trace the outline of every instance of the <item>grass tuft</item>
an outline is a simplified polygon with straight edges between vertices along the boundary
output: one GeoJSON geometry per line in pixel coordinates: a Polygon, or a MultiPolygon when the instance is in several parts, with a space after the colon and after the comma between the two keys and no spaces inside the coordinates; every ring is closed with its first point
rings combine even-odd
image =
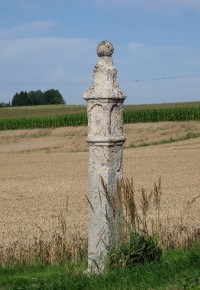
{"type": "MultiPolygon", "coordinates": [[[[162,193],[161,178],[157,182],[149,193],[143,188],[141,189],[141,193],[139,201],[136,197],[133,181],[128,179],[122,179],[118,181],[115,192],[110,194],[106,185],[102,179],[103,190],[109,205],[108,215],[106,217],[111,229],[113,230],[114,242],[110,249],[108,247],[108,255],[106,263],[111,267],[126,266],[130,267],[137,263],[152,262],[159,260],[162,256],[162,249],[168,248],[188,248],[200,242],[200,230],[198,226],[190,229],[181,223],[169,229],[162,219],[161,214],[162,193]]],[[[196,196],[192,201],[187,204],[187,210],[191,209],[191,205],[195,203],[200,196],[196,196]]]]}

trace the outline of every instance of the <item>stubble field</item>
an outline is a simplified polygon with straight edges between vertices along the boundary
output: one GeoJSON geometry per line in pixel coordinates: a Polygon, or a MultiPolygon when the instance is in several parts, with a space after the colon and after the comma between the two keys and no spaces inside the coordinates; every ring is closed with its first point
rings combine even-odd
{"type": "MultiPolygon", "coordinates": [[[[51,238],[55,230],[59,229],[61,217],[65,219],[68,233],[80,232],[81,236],[87,236],[87,201],[86,197],[88,185],[88,146],[86,142],[87,127],[67,127],[65,128],[6,131],[0,132],[0,235],[0,245],[9,245],[15,241],[30,242],[36,237],[41,236],[45,239],[51,238]]],[[[187,139],[200,133],[200,122],[190,122],[169,122],[145,124],[130,124],[124,126],[124,134],[126,138],[123,165],[124,177],[133,178],[134,185],[138,199],[142,187],[149,191],[160,176],[162,180],[162,218],[168,226],[181,223],[187,227],[196,226],[200,227],[200,138],[187,139]],[[174,140],[185,140],[169,143],[170,138],[174,140]],[[155,141],[161,144],[152,146],[155,141]],[[150,146],[140,147],[145,144],[150,146]],[[189,203],[195,199],[195,203],[189,203]]]]}

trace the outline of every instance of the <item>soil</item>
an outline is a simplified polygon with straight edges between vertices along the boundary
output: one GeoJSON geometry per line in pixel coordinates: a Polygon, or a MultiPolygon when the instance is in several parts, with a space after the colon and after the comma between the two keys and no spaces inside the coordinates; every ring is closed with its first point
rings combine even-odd
{"type": "MultiPolygon", "coordinates": [[[[61,217],[65,218],[69,234],[79,231],[82,236],[87,236],[87,201],[86,197],[88,185],[88,146],[86,141],[87,127],[67,127],[66,128],[5,131],[0,132],[0,233],[0,245],[10,244],[16,241],[30,241],[41,234],[47,239],[51,237],[54,231],[59,229],[61,217]]],[[[200,138],[192,139],[165,144],[165,140],[173,137],[180,138],[191,132],[200,133],[200,122],[167,122],[163,123],[141,124],[124,125],[124,134],[126,138],[123,165],[124,177],[132,178],[139,201],[142,187],[149,191],[161,176],[162,184],[162,218],[168,222],[181,222],[188,226],[200,226],[200,138]],[[133,144],[138,145],[146,142],[150,144],[154,141],[163,141],[164,144],[145,147],[130,148],[133,144]]]]}

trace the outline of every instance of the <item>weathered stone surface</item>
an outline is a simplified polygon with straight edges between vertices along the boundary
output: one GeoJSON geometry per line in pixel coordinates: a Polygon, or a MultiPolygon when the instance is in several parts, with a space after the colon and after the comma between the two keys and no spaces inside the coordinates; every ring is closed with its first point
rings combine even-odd
{"type": "Polygon", "coordinates": [[[109,205],[104,194],[101,179],[102,177],[110,193],[114,192],[117,182],[122,176],[122,159],[123,151],[122,147],[124,142],[123,131],[123,102],[126,97],[125,93],[121,90],[117,81],[117,71],[113,64],[111,56],[114,50],[113,45],[107,41],[102,41],[97,47],[97,53],[99,57],[99,61],[95,66],[93,72],[93,80],[92,84],[82,97],[87,101],[88,126],[89,162],[89,195],[88,197],[90,202],[89,206],[88,221],[88,271],[101,272],[103,269],[103,260],[107,251],[107,247],[113,243],[114,239],[112,228],[106,218],[109,212],[109,205]]]}
{"type": "Polygon", "coordinates": [[[98,56],[100,57],[105,56],[109,56],[111,57],[114,51],[114,49],[113,45],[109,42],[105,40],[106,41],[101,41],[98,45],[96,51],[98,56]]]}
{"type": "Polygon", "coordinates": [[[117,81],[117,69],[113,66],[113,62],[111,57],[112,53],[114,50],[113,45],[106,41],[102,41],[97,47],[97,52],[99,56],[99,60],[97,64],[95,66],[93,70],[93,81],[91,85],[88,90],[84,93],[83,98],[87,100],[92,99],[120,99],[124,100],[126,97],[125,93],[121,90],[117,81]]]}

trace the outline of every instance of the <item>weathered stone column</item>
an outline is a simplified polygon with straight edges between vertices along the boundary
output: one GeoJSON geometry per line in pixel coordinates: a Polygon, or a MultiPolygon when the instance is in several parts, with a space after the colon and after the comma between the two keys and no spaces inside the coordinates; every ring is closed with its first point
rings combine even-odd
{"type": "Polygon", "coordinates": [[[109,205],[105,196],[102,185],[101,176],[108,187],[110,193],[114,193],[117,182],[122,176],[122,159],[124,138],[123,135],[123,103],[126,96],[121,90],[117,81],[117,71],[112,62],[112,56],[114,49],[113,45],[107,41],[102,41],[97,47],[97,53],[99,57],[99,61],[95,66],[93,72],[93,81],[88,90],[84,93],[83,97],[87,102],[88,126],[89,161],[89,194],[88,233],[88,271],[99,272],[103,271],[103,260],[107,251],[107,247],[113,243],[114,238],[112,229],[106,218],[109,211],[109,205]]]}

